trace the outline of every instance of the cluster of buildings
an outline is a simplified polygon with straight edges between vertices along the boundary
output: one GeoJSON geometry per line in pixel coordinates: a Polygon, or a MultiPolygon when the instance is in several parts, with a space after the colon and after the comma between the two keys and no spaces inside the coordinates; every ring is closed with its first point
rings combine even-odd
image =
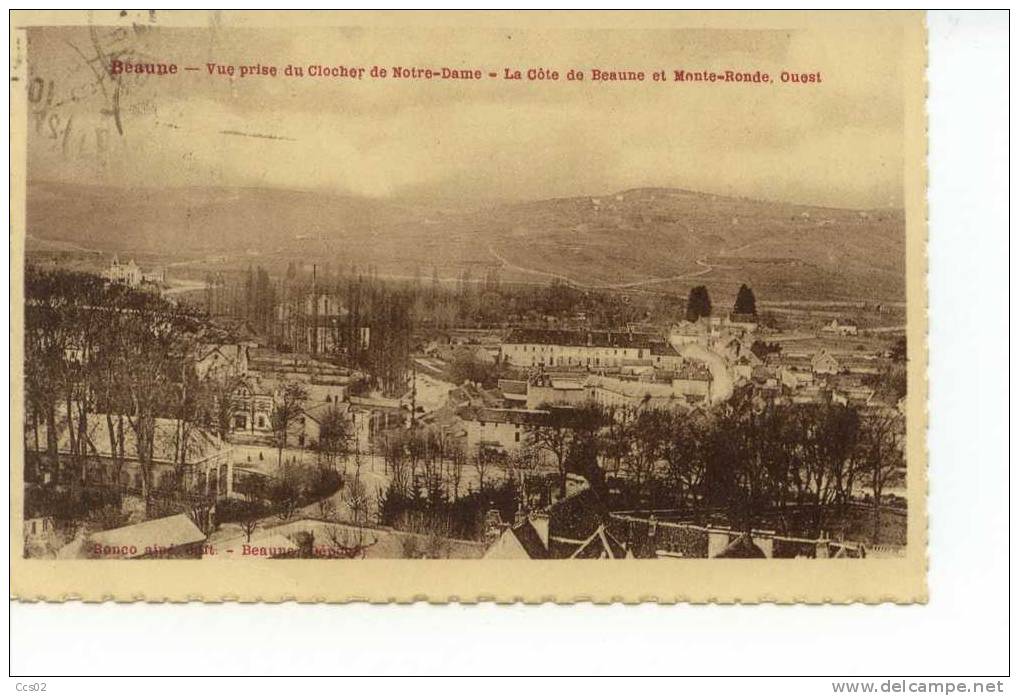
{"type": "Polygon", "coordinates": [[[487,532],[490,542],[483,558],[491,560],[606,559],[634,558],[632,554],[609,529],[606,503],[583,478],[572,474],[568,476],[566,495],[543,510],[530,512],[521,511],[510,524],[499,519],[491,520],[487,532]]]}
{"type": "MultiPolygon", "coordinates": [[[[326,414],[332,409],[349,419],[357,448],[365,449],[380,412],[390,408],[398,414],[401,404],[375,404],[369,399],[360,399],[360,406],[351,401],[350,386],[360,375],[306,355],[278,353],[247,343],[201,345],[191,357],[198,379],[218,380],[229,388],[229,431],[224,440],[211,428],[169,417],[154,417],[146,486],[153,491],[183,490],[213,499],[233,496],[235,477],[242,464],[234,461],[235,444],[270,445],[274,442],[273,411],[284,384],[295,382],[303,386],[307,395],[298,417],[291,423],[288,436],[291,446],[312,447],[317,443],[326,414]]],[[[83,438],[88,442],[84,476],[86,485],[114,488],[134,496],[143,492],[143,468],[138,452],[138,433],[126,416],[90,412],[79,418],[75,404],[69,419],[65,406],[59,409],[51,427],[44,419],[25,430],[26,450],[44,455],[52,446],[61,460],[72,459],[83,438]]],[[[44,469],[39,476],[52,477],[52,472],[44,469]]]]}
{"type": "Polygon", "coordinates": [[[776,403],[835,403],[863,408],[880,406],[875,401],[876,391],[873,378],[887,369],[888,361],[880,356],[852,354],[837,355],[825,347],[812,352],[791,350],[771,355],[746,371],[738,370],[741,379],[755,388],[760,393],[776,403]]]}
{"type": "MultiPolygon", "coordinates": [[[[274,446],[273,412],[287,384],[298,383],[307,395],[288,430],[288,446],[312,449],[319,441],[322,425],[331,411],[349,420],[353,448],[367,452],[374,430],[405,421],[406,405],[403,400],[356,396],[350,391],[361,375],[306,354],[280,353],[250,342],[204,344],[186,359],[192,361],[197,378],[224,385],[226,391],[213,397],[229,399],[229,428],[223,435],[215,428],[162,415],[153,419],[147,481],[143,481],[143,467],[138,452],[138,433],[127,416],[90,412],[80,416],[76,405],[58,407],[52,426],[43,419],[29,424],[25,431],[26,450],[41,455],[54,450],[61,461],[71,460],[87,441],[84,483],[137,495],[147,488],[151,491],[175,490],[212,499],[233,496],[236,477],[246,467],[234,457],[235,445],[274,446]]],[[[55,475],[51,469],[39,467],[38,477],[43,485],[55,475]]],[[[209,405],[218,414],[218,405],[209,405]]]]}
{"type": "Polygon", "coordinates": [[[502,342],[495,361],[522,369],[526,379],[500,379],[496,389],[482,390],[458,403],[456,412],[462,425],[467,453],[481,448],[512,454],[517,452],[527,443],[527,431],[546,422],[550,408],[575,408],[590,404],[611,408],[653,409],[702,408],[717,400],[716,384],[718,377],[703,360],[684,356],[663,336],[648,333],[546,329],[514,329],[502,342]]]}
{"type": "Polygon", "coordinates": [[[652,332],[517,328],[509,332],[495,348],[473,342],[432,348],[430,355],[454,357],[467,351],[479,361],[489,361],[516,368],[522,377],[498,380],[498,388],[485,390],[475,385],[476,394],[455,405],[469,453],[481,447],[513,455],[527,442],[526,431],[543,423],[550,407],[579,407],[587,404],[630,409],[699,409],[727,399],[735,388],[746,387],[774,403],[836,403],[876,409],[874,378],[889,368],[888,354],[858,350],[846,342],[861,335],[857,325],[834,320],[810,333],[787,336],[760,328],[756,316],[736,314],[681,323],[660,334],[652,332]]]}
{"type": "Polygon", "coordinates": [[[375,431],[404,423],[409,406],[407,397],[395,398],[357,394],[354,388],[364,377],[360,372],[339,366],[306,353],[284,353],[250,343],[204,345],[195,360],[199,378],[214,377],[233,385],[230,408],[230,442],[251,445],[271,445],[276,441],[272,414],[287,384],[300,384],[306,396],[300,408],[300,414],[289,424],[288,445],[300,448],[314,448],[319,442],[323,423],[332,412],[348,420],[352,439],[351,446],[359,452],[369,451],[375,431]]]}
{"type": "MultiPolygon", "coordinates": [[[[350,316],[340,303],[327,295],[314,293],[275,306],[276,321],[292,333],[290,343],[307,352],[280,352],[248,339],[205,344],[191,356],[197,376],[229,386],[229,431],[223,439],[196,425],[185,432],[177,420],[156,418],[150,484],[157,489],[179,486],[182,474],[190,489],[213,499],[236,495],[235,480],[264,473],[254,465],[234,460],[234,446],[272,446],[275,441],[273,415],[287,384],[301,384],[306,396],[287,433],[290,446],[312,449],[319,443],[324,422],[337,414],[349,421],[354,450],[370,452],[377,433],[414,422],[440,427],[470,454],[484,450],[514,455],[528,444],[528,432],[548,422],[553,409],[598,405],[606,408],[696,410],[723,401],[741,384],[778,403],[832,402],[868,407],[876,395],[870,379],[888,367],[884,356],[815,346],[861,335],[857,326],[835,320],[816,331],[820,342],[783,342],[779,349],[758,350],[761,335],[756,316],[734,314],[678,324],[662,332],[515,328],[499,338],[470,336],[457,343],[432,341],[417,361],[424,367],[451,363],[463,357],[488,365],[515,368],[515,376],[487,389],[476,382],[450,386],[443,405],[418,415],[415,405],[416,381],[400,399],[359,394],[365,375],[320,358],[336,349],[350,316]]],[[[622,513],[609,513],[595,491],[583,481],[573,481],[567,495],[541,512],[522,512],[514,521],[491,520],[485,558],[623,558],[855,556],[861,549],[824,539],[808,541],[756,530],[752,539],[729,528],[622,513]]],[[[131,427],[114,439],[106,414],[90,414],[86,425],[92,449],[86,474],[89,483],[140,492],[142,474],[131,427]]],[[[185,516],[148,521],[155,536],[176,535],[182,547],[199,549],[208,537],[185,516]]],[[[122,264],[116,257],[104,276],[133,287],[166,279],[143,273],[133,260],[122,264]]],[[[65,428],[54,435],[61,457],[72,453],[74,433],[65,428]]],[[[51,434],[25,433],[29,448],[45,451],[51,434]]],[[[367,327],[356,336],[366,347],[370,338],[367,327]]],[[[96,537],[117,546],[117,533],[96,537]]],[[[276,545],[292,554],[293,540],[276,545]]],[[[764,338],[778,342],[782,337],[764,333],[764,338]]]]}
{"type": "MultiPolygon", "coordinates": [[[[868,555],[870,549],[862,543],[826,537],[808,539],[767,529],[754,529],[749,535],[724,523],[699,522],[683,519],[657,519],[654,513],[622,511],[610,512],[603,497],[581,477],[570,474],[566,496],[540,511],[520,512],[511,523],[497,519],[489,524],[489,544],[483,558],[494,560],[603,559],[772,558],[860,558],[868,555]]],[[[883,545],[879,551],[886,556],[902,555],[903,546],[883,545]]]]}
{"type": "Polygon", "coordinates": [[[717,347],[720,343],[728,341],[734,338],[745,338],[755,333],[760,325],[755,315],[732,313],[724,316],[712,316],[702,317],[695,322],[684,321],[670,328],[669,341],[675,345],[696,344],[711,348],[717,347]]]}
{"type": "Polygon", "coordinates": [[[780,333],[760,331],[756,320],[751,317],[733,314],[727,317],[702,319],[695,323],[686,322],[671,329],[669,342],[675,346],[698,345],[721,357],[735,385],[748,385],[770,400],[779,403],[837,403],[862,407],[875,406],[874,377],[885,372],[890,363],[887,351],[852,345],[862,333],[857,325],[834,319],[815,332],[801,332],[795,336],[785,336],[780,333]],[[765,349],[758,354],[752,349],[758,341],[765,349]]]}

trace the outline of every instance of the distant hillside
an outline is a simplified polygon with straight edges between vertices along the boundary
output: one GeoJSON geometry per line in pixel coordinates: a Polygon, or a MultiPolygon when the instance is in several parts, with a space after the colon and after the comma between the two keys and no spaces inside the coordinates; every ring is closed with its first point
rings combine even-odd
{"type": "Polygon", "coordinates": [[[791,299],[832,299],[856,297],[904,300],[904,215],[896,210],[854,211],[742,199],[671,189],[638,189],[607,196],[548,200],[502,207],[493,213],[490,230],[496,251],[509,263],[535,269],[551,270],[585,282],[652,289],[660,285],[689,285],[695,280],[709,285],[749,283],[773,295],[791,299]]]}
{"type": "Polygon", "coordinates": [[[32,182],[28,191],[29,252],[62,249],[113,251],[224,263],[280,264],[289,260],[377,266],[381,274],[409,275],[420,269],[426,276],[435,265],[443,276],[454,276],[463,268],[500,268],[503,280],[543,282],[558,276],[583,286],[683,292],[696,283],[727,294],[742,282],[750,282],[761,297],[778,300],[851,299],[904,300],[904,218],[901,210],[853,211],[733,198],[673,189],[637,189],[609,195],[472,206],[446,202],[370,199],[316,192],[223,188],[179,189],[123,189],[32,182]]]}

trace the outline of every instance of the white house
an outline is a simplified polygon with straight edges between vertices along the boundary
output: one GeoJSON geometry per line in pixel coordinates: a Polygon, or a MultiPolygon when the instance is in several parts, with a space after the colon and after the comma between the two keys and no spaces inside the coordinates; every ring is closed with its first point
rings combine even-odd
{"type": "Polygon", "coordinates": [[[470,457],[484,447],[511,454],[518,451],[527,444],[527,435],[530,429],[544,422],[550,412],[544,410],[530,409],[506,409],[480,408],[475,410],[465,419],[467,452],[470,457]]]}
{"type": "Polygon", "coordinates": [[[143,279],[143,275],[140,267],[136,265],[133,259],[126,263],[120,263],[118,256],[115,255],[111,265],[104,273],[104,277],[111,281],[125,284],[131,287],[139,286],[143,279]]]}
{"type": "Polygon", "coordinates": [[[673,371],[680,369],[686,363],[684,359],[672,344],[666,343],[656,344],[651,347],[652,364],[656,370],[673,371]]]}
{"type": "Polygon", "coordinates": [[[198,378],[203,379],[207,376],[234,376],[248,374],[248,352],[249,344],[239,344],[206,344],[199,346],[195,356],[195,370],[198,378]]]}

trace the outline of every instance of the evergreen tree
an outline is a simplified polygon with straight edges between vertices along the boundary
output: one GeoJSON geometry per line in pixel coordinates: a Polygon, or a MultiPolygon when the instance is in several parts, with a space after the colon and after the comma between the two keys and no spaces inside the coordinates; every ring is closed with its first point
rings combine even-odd
{"type": "Polygon", "coordinates": [[[695,322],[702,317],[710,316],[712,311],[711,303],[707,288],[703,285],[692,288],[688,298],[686,310],[686,319],[691,322],[695,322]]]}
{"type": "Polygon", "coordinates": [[[743,314],[756,315],[756,300],[753,291],[746,284],[742,284],[737,294],[734,307],[734,313],[743,314]]]}

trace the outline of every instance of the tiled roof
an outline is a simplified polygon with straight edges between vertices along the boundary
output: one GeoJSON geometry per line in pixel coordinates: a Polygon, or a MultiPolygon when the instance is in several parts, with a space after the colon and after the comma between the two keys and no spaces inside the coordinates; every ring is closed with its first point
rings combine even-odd
{"type": "Polygon", "coordinates": [[[549,558],[549,552],[539,533],[532,524],[530,520],[524,520],[522,523],[511,528],[511,532],[516,538],[527,555],[532,559],[545,559],[549,558]]]}
{"type": "Polygon", "coordinates": [[[596,531],[606,514],[606,508],[600,497],[593,488],[585,487],[552,504],[548,509],[549,519],[549,536],[577,540],[586,540],[596,531]]]}
{"type": "Polygon", "coordinates": [[[680,353],[669,343],[665,342],[655,343],[651,345],[651,354],[656,355],[674,357],[680,357],[680,353]]]}
{"type": "MultiPolygon", "coordinates": [[[[501,405],[503,401],[503,393],[498,389],[481,389],[467,382],[449,391],[448,400],[452,403],[468,404],[474,406],[495,408],[501,405]]],[[[522,393],[526,394],[526,390],[522,393]]]]}
{"type": "Polygon", "coordinates": [[[601,558],[622,559],[626,557],[626,551],[622,544],[616,540],[606,528],[603,523],[597,529],[570,558],[577,559],[597,559],[601,558]]]}
{"type": "MultiPolygon", "coordinates": [[[[175,419],[155,418],[152,448],[152,461],[157,462],[176,462],[178,458],[179,425],[175,419]]],[[[188,432],[186,460],[187,464],[197,464],[219,453],[224,447],[223,443],[214,435],[199,427],[191,427],[188,432]]],[[[85,431],[90,445],[88,454],[112,459],[114,451],[105,414],[93,414],[87,416],[85,431]]],[[[57,451],[68,454],[71,450],[66,416],[59,414],[56,420],[57,451]]],[[[125,418],[123,433],[124,456],[129,460],[135,460],[137,456],[136,434],[125,418]]],[[[46,423],[40,425],[40,442],[46,442],[46,423]]],[[[114,428],[118,421],[114,417],[114,428]]]]}
{"type": "Polygon", "coordinates": [[[245,347],[244,345],[233,343],[218,343],[214,344],[201,344],[196,348],[195,355],[195,359],[200,361],[217,352],[230,360],[239,360],[245,347]]]}
{"type": "Polygon", "coordinates": [[[134,547],[136,553],[120,555],[122,557],[136,557],[146,554],[146,548],[172,548],[204,541],[206,537],[185,513],[172,516],[159,518],[128,526],[92,534],[90,538],[94,545],[114,547],[121,549],[134,547]]]}

